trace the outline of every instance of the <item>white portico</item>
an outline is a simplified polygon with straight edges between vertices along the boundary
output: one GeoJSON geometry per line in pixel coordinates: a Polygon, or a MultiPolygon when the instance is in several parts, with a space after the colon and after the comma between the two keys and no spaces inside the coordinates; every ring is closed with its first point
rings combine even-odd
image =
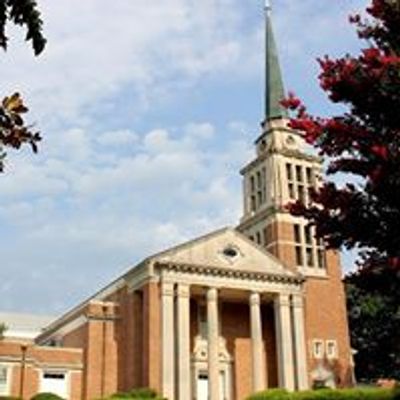
{"type": "MultiPolygon", "coordinates": [[[[279,386],[291,390],[308,388],[304,327],[302,276],[291,271],[261,248],[233,229],[224,229],[155,256],[149,260],[153,279],[159,282],[161,290],[161,384],[163,395],[170,399],[186,400],[190,399],[231,400],[237,399],[235,380],[240,378],[234,374],[234,365],[240,362],[228,347],[221,314],[221,304],[228,301],[241,306],[245,303],[249,329],[251,366],[250,371],[251,391],[258,391],[270,387],[266,370],[265,341],[261,308],[266,304],[273,306],[275,328],[274,329],[277,373],[279,386]],[[198,322],[196,329],[191,319],[193,304],[199,305],[198,322]]],[[[234,335],[234,329],[230,328],[229,335],[234,335]]]]}

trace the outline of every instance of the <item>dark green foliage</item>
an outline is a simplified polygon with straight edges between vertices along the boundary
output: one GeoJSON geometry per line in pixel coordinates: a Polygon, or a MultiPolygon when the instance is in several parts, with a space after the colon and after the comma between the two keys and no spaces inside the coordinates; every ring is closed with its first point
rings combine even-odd
{"type": "Polygon", "coordinates": [[[39,393],[32,397],[31,400],[62,400],[64,399],[55,394],[51,393],[39,393]]]}
{"type": "Polygon", "coordinates": [[[157,394],[154,390],[147,388],[138,388],[126,393],[117,393],[111,396],[111,398],[118,398],[137,399],[141,398],[150,399],[155,399],[159,396],[157,394]]]}
{"type": "Polygon", "coordinates": [[[393,396],[392,400],[400,400],[400,383],[398,384],[397,384],[395,388],[393,390],[393,396]]]}
{"type": "Polygon", "coordinates": [[[311,390],[307,391],[290,393],[284,390],[278,389],[275,389],[255,394],[249,397],[247,400],[394,400],[394,391],[389,389],[347,389],[335,390],[329,389],[311,390]]]}
{"type": "Polygon", "coordinates": [[[284,389],[271,389],[271,390],[260,392],[253,395],[248,398],[248,400],[289,400],[291,399],[291,395],[289,392],[284,389]]]}
{"type": "Polygon", "coordinates": [[[355,355],[356,375],[358,380],[365,381],[375,381],[380,378],[395,379],[400,380],[400,341],[398,337],[400,330],[400,303],[399,299],[400,287],[400,271],[393,269],[383,269],[353,274],[346,278],[346,287],[352,347],[358,351],[355,355]]]}
{"type": "Polygon", "coordinates": [[[159,396],[156,391],[153,390],[148,388],[137,388],[139,389],[134,389],[129,392],[125,393],[116,393],[109,398],[104,400],[108,400],[129,399],[142,400],[150,399],[157,400],[164,400],[163,398],[159,397],[159,396]]]}
{"type": "Polygon", "coordinates": [[[7,49],[8,39],[6,32],[6,24],[8,19],[16,25],[25,26],[27,30],[26,39],[27,41],[31,41],[35,55],[39,55],[44,49],[46,44],[46,40],[43,35],[42,28],[43,23],[35,0],[0,0],[0,46],[5,50],[7,49]]]}
{"type": "MultiPolygon", "coordinates": [[[[7,329],[7,327],[4,323],[0,323],[0,340],[4,338],[4,333],[7,329]]],[[[1,400],[1,396],[0,399],[1,400]]]]}
{"type": "Polygon", "coordinates": [[[0,396],[0,400],[21,400],[21,399],[17,397],[7,396],[0,396]]]}
{"type": "MultiPolygon", "coordinates": [[[[24,144],[29,144],[35,153],[37,150],[37,143],[40,139],[39,133],[31,131],[31,127],[24,124],[21,114],[25,113],[29,110],[24,106],[20,93],[15,93],[8,97],[4,98],[0,107],[0,172],[2,172],[6,155],[5,148],[10,147],[18,150],[24,144]]],[[[6,26],[8,21],[27,28],[26,40],[31,42],[35,55],[39,55],[44,49],[46,44],[46,40],[43,35],[42,28],[43,23],[37,5],[36,0],[0,0],[0,47],[6,51],[8,43],[8,37],[6,31],[6,26]]]]}

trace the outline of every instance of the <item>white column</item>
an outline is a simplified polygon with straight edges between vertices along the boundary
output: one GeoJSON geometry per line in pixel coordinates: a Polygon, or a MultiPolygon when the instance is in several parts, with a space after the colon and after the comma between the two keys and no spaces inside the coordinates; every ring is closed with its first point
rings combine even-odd
{"type": "Polygon", "coordinates": [[[260,305],[260,293],[251,293],[250,298],[250,314],[251,332],[252,354],[252,369],[253,391],[257,392],[265,389],[265,383],[264,374],[265,374],[263,358],[264,353],[263,351],[262,328],[261,314],[260,305]]]}
{"type": "Polygon", "coordinates": [[[302,295],[293,295],[292,299],[293,313],[294,339],[294,347],[297,383],[296,390],[305,390],[309,388],[308,381],[307,363],[306,356],[306,347],[304,321],[304,303],[302,295]]]}
{"type": "Polygon", "coordinates": [[[293,346],[292,343],[292,334],[291,319],[289,295],[285,294],[279,294],[275,299],[275,320],[277,345],[279,386],[290,390],[295,390],[294,371],[293,346]]]}
{"type": "Polygon", "coordinates": [[[162,363],[162,388],[163,396],[169,399],[175,399],[175,380],[174,373],[175,369],[174,334],[174,284],[170,282],[162,282],[161,288],[162,306],[162,363]]]}
{"type": "Polygon", "coordinates": [[[177,351],[178,373],[178,400],[187,400],[191,398],[191,377],[190,370],[191,372],[190,359],[190,290],[188,285],[182,284],[178,284],[177,289],[177,351]]]}
{"type": "Polygon", "coordinates": [[[218,317],[218,293],[216,288],[209,288],[207,292],[207,316],[208,338],[208,364],[209,400],[219,400],[219,346],[218,317]]]}

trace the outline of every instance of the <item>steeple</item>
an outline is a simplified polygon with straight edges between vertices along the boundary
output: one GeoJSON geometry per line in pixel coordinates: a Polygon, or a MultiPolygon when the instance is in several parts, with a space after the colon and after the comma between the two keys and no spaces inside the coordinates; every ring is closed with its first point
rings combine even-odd
{"type": "Polygon", "coordinates": [[[266,66],[265,99],[265,123],[273,119],[282,118],[288,118],[288,111],[280,105],[280,101],[285,97],[285,93],[284,88],[278,53],[273,32],[270,1],[266,0],[265,7],[266,29],[266,66]]]}

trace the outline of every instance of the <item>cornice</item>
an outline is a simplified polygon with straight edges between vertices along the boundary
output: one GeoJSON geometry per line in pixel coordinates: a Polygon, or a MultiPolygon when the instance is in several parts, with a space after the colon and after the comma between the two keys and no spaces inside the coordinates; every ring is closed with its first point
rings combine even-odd
{"type": "Polygon", "coordinates": [[[182,264],[174,262],[157,262],[154,267],[161,271],[166,271],[199,274],[209,276],[234,278],[264,282],[281,283],[296,284],[300,285],[305,281],[305,277],[299,274],[291,276],[287,275],[264,272],[247,271],[231,268],[223,268],[215,266],[205,266],[193,264],[182,264]]]}
{"type": "Polygon", "coordinates": [[[285,148],[280,149],[272,148],[259,155],[252,161],[240,170],[240,175],[245,175],[248,171],[264,161],[270,156],[275,154],[298,160],[321,164],[324,161],[321,157],[308,154],[298,150],[293,150],[285,148]]]}
{"type": "Polygon", "coordinates": [[[237,229],[241,232],[252,226],[253,226],[259,222],[263,221],[272,215],[279,213],[283,213],[287,214],[289,213],[285,208],[276,206],[271,206],[267,208],[260,211],[249,217],[243,217],[237,229]]]}

